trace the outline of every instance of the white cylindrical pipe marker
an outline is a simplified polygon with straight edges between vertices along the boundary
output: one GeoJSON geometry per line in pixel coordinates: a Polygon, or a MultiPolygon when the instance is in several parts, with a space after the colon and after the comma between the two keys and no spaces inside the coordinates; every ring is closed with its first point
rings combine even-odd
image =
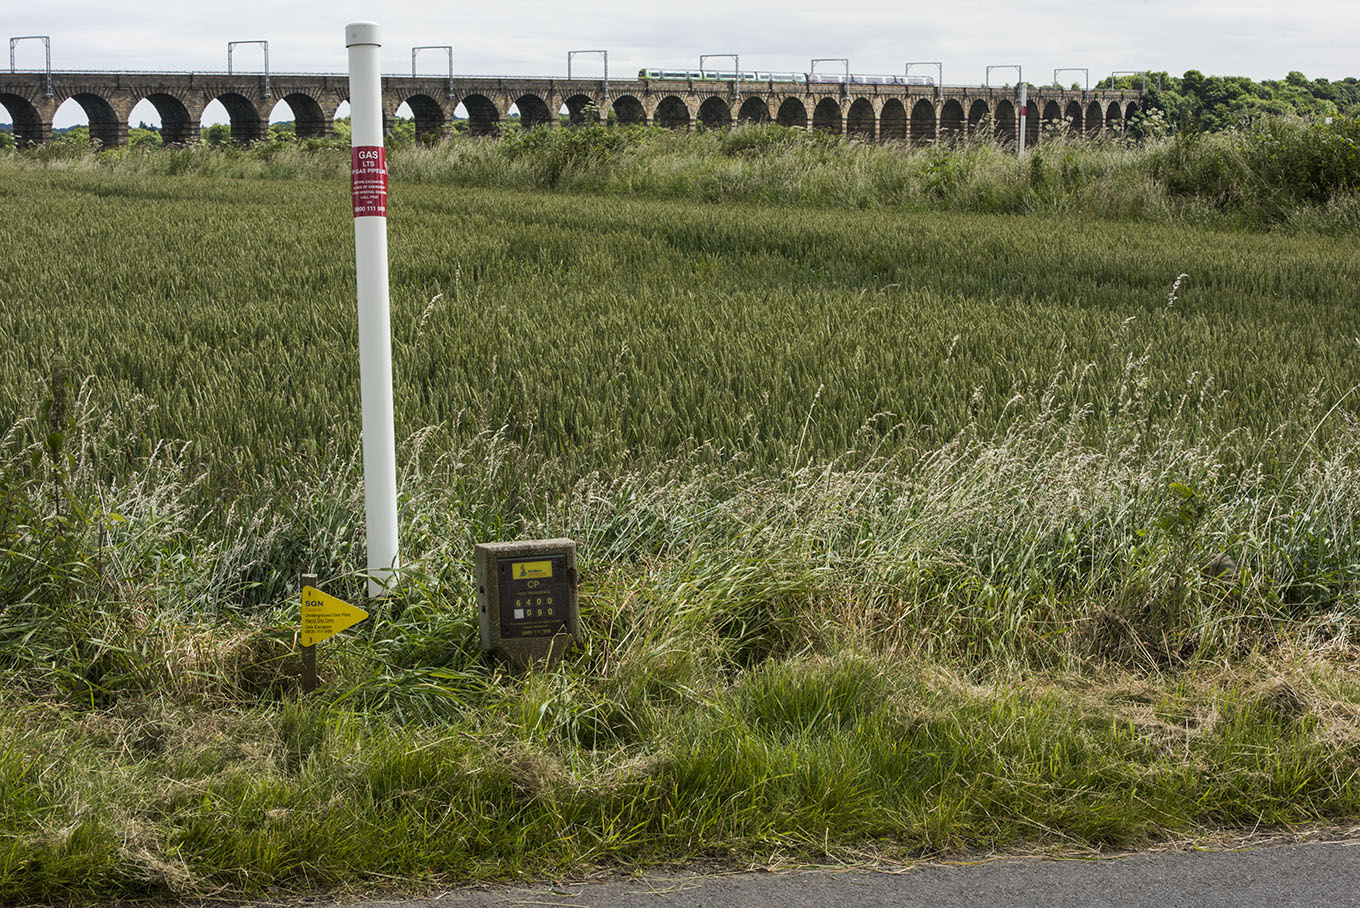
{"type": "Polygon", "coordinates": [[[1018,147],[1018,156],[1023,158],[1026,148],[1027,114],[1027,84],[1022,81],[1019,87],[1019,97],[1020,109],[1019,124],[1018,147]]]}
{"type": "Polygon", "coordinates": [[[376,23],[358,22],[347,25],[345,34],[349,60],[352,145],[352,189],[356,254],[356,270],[369,597],[381,596],[399,563],[394,426],[386,220],[388,182],[384,149],[380,78],[380,29],[376,23]]]}

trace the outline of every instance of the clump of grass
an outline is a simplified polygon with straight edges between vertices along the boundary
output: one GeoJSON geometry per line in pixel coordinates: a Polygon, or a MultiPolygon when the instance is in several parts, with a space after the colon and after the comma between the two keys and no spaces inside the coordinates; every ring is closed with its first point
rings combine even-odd
{"type": "MultiPolygon", "coordinates": [[[[1353,740],[1322,732],[1327,712],[1354,712],[1354,700],[1322,687],[1282,712],[1266,675],[1115,676],[1100,684],[1008,675],[981,682],[937,666],[910,666],[863,655],[833,660],[797,657],[756,668],[688,703],[669,703],[652,726],[623,723],[624,735],[610,732],[621,704],[609,694],[609,681],[580,676],[571,667],[491,684],[468,717],[404,726],[322,702],[251,708],[228,714],[154,705],[140,713],[70,715],[49,707],[5,707],[8,721],[0,738],[0,787],[7,839],[0,841],[0,896],[10,901],[284,894],[397,885],[413,891],[470,879],[552,878],[601,865],[632,868],[702,856],[743,862],[903,860],[982,848],[1096,853],[1214,826],[1285,826],[1353,815],[1357,805],[1353,740]]],[[[1300,667],[1293,678],[1324,678],[1300,667]]]]}
{"type": "MultiPolygon", "coordinates": [[[[1132,359],[1111,386],[1094,381],[1090,367],[1060,366],[1040,396],[1015,395],[999,427],[972,426],[934,448],[847,452],[839,462],[794,458],[782,476],[709,458],[578,478],[559,498],[525,495],[539,482],[517,444],[497,432],[460,448],[456,439],[431,428],[415,444],[445,452],[432,459],[413,455],[402,490],[409,563],[405,598],[371,626],[365,656],[345,672],[377,671],[354,695],[375,703],[463,681],[475,687],[470,553],[476,541],[522,535],[568,535],[580,540],[587,573],[601,597],[587,662],[672,666],[682,687],[699,675],[732,673],[785,655],[873,640],[873,651],[975,665],[1002,663],[1055,669],[1107,662],[1158,670],[1304,639],[1349,648],[1360,540],[1349,518],[1360,492],[1354,427],[1342,426],[1320,447],[1314,438],[1335,409],[1319,414],[1284,470],[1236,464],[1235,430],[1220,426],[1226,402],[1206,379],[1189,384],[1164,424],[1146,394],[1148,362],[1132,359]]],[[[362,507],[352,455],[322,461],[265,509],[198,517],[184,462],[160,448],[128,465],[137,482],[101,472],[121,432],[113,423],[98,424],[86,397],[69,436],[35,449],[38,418],[20,422],[6,449],[10,554],[12,595],[1,626],[6,666],[36,688],[91,702],[173,687],[202,696],[257,695],[289,684],[283,673],[269,682],[270,651],[287,643],[277,628],[302,572],[320,572],[339,594],[360,596],[362,507]]]]}

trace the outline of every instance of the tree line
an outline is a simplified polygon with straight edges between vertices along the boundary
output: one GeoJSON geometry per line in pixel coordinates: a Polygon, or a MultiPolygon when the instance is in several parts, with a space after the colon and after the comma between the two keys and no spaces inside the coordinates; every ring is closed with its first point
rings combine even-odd
{"type": "Polygon", "coordinates": [[[1219,131],[1247,126],[1265,118],[1295,116],[1313,120],[1360,115],[1360,81],[1353,77],[1333,82],[1323,78],[1309,80],[1302,72],[1292,71],[1283,79],[1256,81],[1242,76],[1207,76],[1197,70],[1189,70],[1180,78],[1161,71],[1107,78],[1097,84],[1097,88],[1143,89],[1146,80],[1145,108],[1162,112],[1171,131],[1219,131]]]}

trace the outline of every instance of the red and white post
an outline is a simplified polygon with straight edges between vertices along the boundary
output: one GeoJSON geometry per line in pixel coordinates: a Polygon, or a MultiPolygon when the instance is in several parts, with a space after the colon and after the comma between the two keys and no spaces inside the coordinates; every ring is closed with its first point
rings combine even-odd
{"type": "Polygon", "coordinates": [[[375,22],[357,22],[346,25],[345,36],[349,59],[352,130],[352,189],[356,255],[356,267],[368,569],[370,598],[382,595],[399,563],[389,291],[386,221],[388,179],[385,159],[380,79],[380,28],[375,22]]]}
{"type": "Polygon", "coordinates": [[[1023,158],[1025,154],[1028,110],[1027,84],[1022,80],[1019,87],[1019,108],[1018,156],[1023,158]]]}

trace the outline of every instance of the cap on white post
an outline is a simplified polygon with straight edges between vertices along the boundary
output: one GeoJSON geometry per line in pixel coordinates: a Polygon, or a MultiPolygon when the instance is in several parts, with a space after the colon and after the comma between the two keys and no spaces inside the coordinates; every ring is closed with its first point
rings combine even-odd
{"type": "Polygon", "coordinates": [[[393,393],[386,221],[388,179],[383,141],[383,117],[379,62],[380,30],[376,22],[349,23],[345,32],[349,58],[352,149],[352,188],[355,240],[368,574],[369,597],[381,596],[399,562],[398,545],[393,393]]]}
{"type": "Polygon", "coordinates": [[[346,48],[366,44],[381,46],[380,25],[374,22],[362,21],[348,24],[345,31],[346,48]]]}

